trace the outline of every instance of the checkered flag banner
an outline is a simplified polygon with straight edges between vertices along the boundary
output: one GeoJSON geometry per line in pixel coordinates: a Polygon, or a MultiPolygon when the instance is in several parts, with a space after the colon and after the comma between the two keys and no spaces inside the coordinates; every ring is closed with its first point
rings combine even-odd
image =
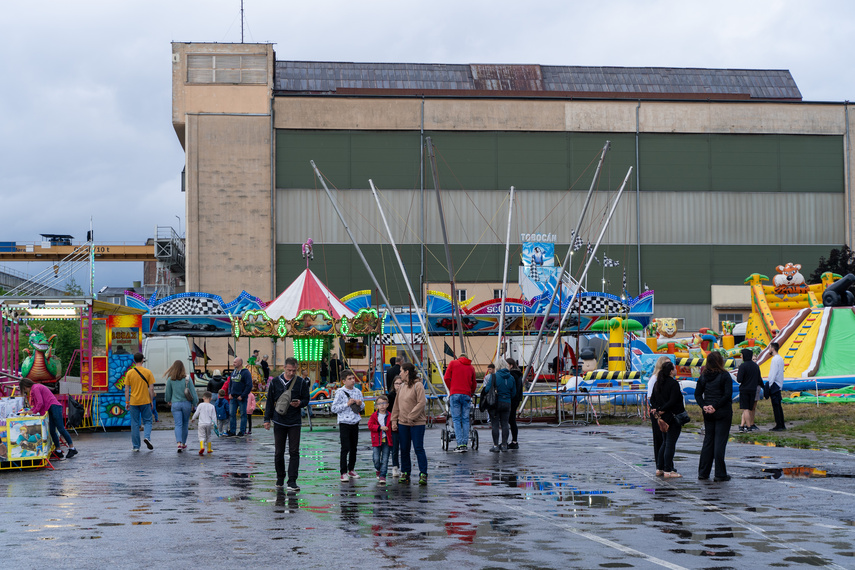
{"type": "MultiPolygon", "coordinates": [[[[576,236],[573,243],[573,250],[576,251],[580,250],[584,245],[584,242],[580,236],[576,236]]],[[[571,236],[575,235],[575,230],[571,230],[571,236]]]]}
{"type": "Polygon", "coordinates": [[[613,260],[604,255],[603,258],[603,266],[606,267],[616,267],[620,265],[619,261],[615,260],[613,260]]]}
{"type": "MultiPolygon", "coordinates": [[[[587,246],[587,250],[586,254],[587,256],[591,256],[595,247],[589,242],[587,246]]],[[[598,258],[593,256],[593,260],[597,262],[599,264],[600,262],[598,258]]]]}
{"type": "Polygon", "coordinates": [[[623,270],[622,284],[622,288],[625,293],[627,290],[627,282],[626,269],[623,270]]]}

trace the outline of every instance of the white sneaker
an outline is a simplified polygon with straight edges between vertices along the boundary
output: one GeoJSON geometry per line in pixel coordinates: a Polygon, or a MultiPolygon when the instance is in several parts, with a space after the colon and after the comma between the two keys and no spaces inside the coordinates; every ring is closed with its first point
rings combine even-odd
{"type": "Polygon", "coordinates": [[[397,467],[393,467],[392,470],[392,478],[399,478],[401,475],[400,469],[397,467]]]}
{"type": "Polygon", "coordinates": [[[349,481],[349,477],[347,473],[343,474],[341,474],[340,481],[343,482],[347,482],[349,481]]]}

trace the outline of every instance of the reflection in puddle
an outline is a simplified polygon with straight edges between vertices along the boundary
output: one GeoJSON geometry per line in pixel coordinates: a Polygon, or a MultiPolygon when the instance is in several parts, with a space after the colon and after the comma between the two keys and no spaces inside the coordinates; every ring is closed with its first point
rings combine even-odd
{"type": "Polygon", "coordinates": [[[799,478],[823,478],[828,476],[827,471],[812,467],[800,466],[801,467],[779,468],[766,468],[762,469],[762,473],[767,473],[770,475],[764,478],[778,479],[782,477],[799,478]]]}

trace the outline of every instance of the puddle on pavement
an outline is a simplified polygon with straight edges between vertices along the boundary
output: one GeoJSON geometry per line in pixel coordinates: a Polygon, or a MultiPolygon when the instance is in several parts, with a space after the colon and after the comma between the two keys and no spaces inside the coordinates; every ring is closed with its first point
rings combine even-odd
{"type": "Polygon", "coordinates": [[[758,477],[748,477],[756,479],[779,479],[783,477],[798,479],[825,478],[855,478],[854,474],[830,473],[824,470],[808,466],[797,466],[799,467],[775,468],[765,468],[760,471],[765,474],[758,477]]]}

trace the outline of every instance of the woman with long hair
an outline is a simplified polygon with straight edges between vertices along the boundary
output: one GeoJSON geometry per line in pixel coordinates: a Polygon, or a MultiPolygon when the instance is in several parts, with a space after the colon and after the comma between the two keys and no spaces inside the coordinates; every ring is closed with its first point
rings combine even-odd
{"type": "Polygon", "coordinates": [[[71,458],[78,453],[74,446],[70,435],[64,427],[63,410],[61,405],[54,395],[47,387],[28,378],[22,378],[19,382],[19,388],[21,395],[28,404],[32,415],[41,416],[48,413],[49,429],[54,445],[53,458],[62,459],[63,455],[60,445],[60,434],[69,446],[66,458],[71,458]]]}
{"type": "Polygon", "coordinates": [[[730,481],[724,460],[726,447],[732,421],[732,377],[724,368],[724,360],[719,352],[711,352],[707,357],[705,366],[702,370],[696,386],[695,398],[703,413],[704,425],[704,438],[698,466],[698,479],[707,480],[714,465],[714,481],[730,481]]]}
{"type": "Polygon", "coordinates": [[[198,403],[198,398],[195,387],[186,373],[182,360],[176,360],[163,376],[167,379],[165,391],[165,400],[170,407],[173,415],[175,436],[179,453],[187,447],[186,442],[188,435],[190,417],[193,409],[198,403]],[[185,393],[185,390],[189,391],[189,399],[185,393]]]}
{"type": "Polygon", "coordinates": [[[401,476],[398,483],[410,484],[411,460],[411,445],[416,455],[420,473],[419,478],[419,485],[426,485],[428,477],[428,467],[426,454],[424,448],[424,441],[426,418],[426,397],[423,384],[416,374],[414,365],[408,362],[401,365],[401,378],[403,382],[398,391],[392,416],[392,429],[400,439],[401,465],[401,476]]]}
{"type": "Polygon", "coordinates": [[[650,402],[651,410],[651,417],[655,417],[660,428],[664,428],[663,433],[663,441],[657,456],[657,475],[661,474],[670,478],[675,478],[683,476],[676,471],[673,460],[676,448],[676,444],[681,432],[682,426],[675,416],[685,411],[683,397],[679,384],[673,375],[675,370],[674,364],[669,360],[662,365],[658,373],[650,402]]]}
{"type": "Polygon", "coordinates": [[[666,356],[662,356],[656,360],[652,373],[647,382],[648,414],[651,422],[653,439],[654,457],[656,468],[656,475],[660,476],[664,474],[664,468],[659,461],[659,452],[663,442],[663,433],[658,424],[658,419],[654,417],[650,402],[659,372],[664,364],[672,361],[666,356]]]}
{"type": "MultiPolygon", "coordinates": [[[[400,435],[394,431],[389,434],[392,442],[392,447],[390,455],[390,462],[392,466],[392,477],[397,478],[401,476],[400,463],[399,457],[400,457],[400,435]]],[[[388,393],[389,403],[388,411],[390,415],[389,425],[391,426],[391,415],[394,410],[398,392],[404,383],[400,374],[394,376],[393,385],[393,389],[388,393]]]]}

